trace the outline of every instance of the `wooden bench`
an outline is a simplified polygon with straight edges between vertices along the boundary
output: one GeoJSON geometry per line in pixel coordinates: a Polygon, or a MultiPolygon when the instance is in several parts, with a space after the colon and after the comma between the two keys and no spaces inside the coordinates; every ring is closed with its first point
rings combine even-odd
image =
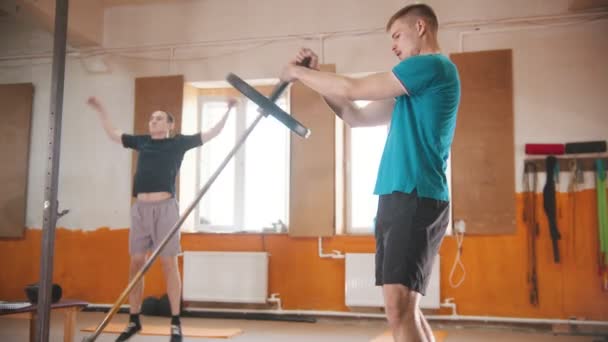
{"type": "MultiPolygon", "coordinates": [[[[73,342],[76,329],[76,321],[77,313],[87,306],[87,302],[75,300],[60,300],[60,301],[51,305],[51,311],[61,311],[64,315],[64,342],[73,342]]],[[[0,304],[0,317],[28,319],[29,321],[29,340],[33,342],[35,339],[36,333],[37,305],[29,305],[22,307],[9,307],[11,303],[7,303],[8,305],[0,304]]]]}

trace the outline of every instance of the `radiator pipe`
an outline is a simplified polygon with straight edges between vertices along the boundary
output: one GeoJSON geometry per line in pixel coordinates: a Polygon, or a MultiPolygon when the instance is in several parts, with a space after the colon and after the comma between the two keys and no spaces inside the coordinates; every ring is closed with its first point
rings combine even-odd
{"type": "Polygon", "coordinates": [[[273,293],[267,300],[268,303],[276,303],[277,305],[276,311],[282,311],[282,303],[278,293],[273,293]]]}
{"type": "Polygon", "coordinates": [[[345,255],[340,252],[341,251],[334,250],[330,253],[327,254],[323,253],[322,241],[322,237],[318,237],[318,254],[320,258],[327,258],[340,259],[344,259],[345,255]]]}

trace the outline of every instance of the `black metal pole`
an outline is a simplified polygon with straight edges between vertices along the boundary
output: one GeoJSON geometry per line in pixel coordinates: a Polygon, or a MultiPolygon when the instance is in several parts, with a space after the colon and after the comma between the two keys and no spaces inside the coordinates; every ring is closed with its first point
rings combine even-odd
{"type": "Polygon", "coordinates": [[[63,96],[67,35],[68,9],[68,0],[56,0],[54,34],[54,42],[52,68],[49,127],[48,144],[48,154],[45,187],[45,198],[43,206],[43,227],[42,250],[40,261],[40,274],[37,315],[36,341],[49,341],[49,331],[51,296],[53,268],[55,233],[56,222],[58,217],[58,207],[57,196],[62,118],[63,96]]]}

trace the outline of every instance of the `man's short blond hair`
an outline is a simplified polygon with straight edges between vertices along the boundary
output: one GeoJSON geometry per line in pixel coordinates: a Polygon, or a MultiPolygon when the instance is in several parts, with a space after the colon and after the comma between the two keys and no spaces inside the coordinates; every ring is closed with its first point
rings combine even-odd
{"type": "Polygon", "coordinates": [[[426,21],[430,28],[432,32],[437,32],[439,26],[437,17],[433,9],[429,5],[423,4],[413,4],[404,7],[395,13],[389,20],[386,26],[386,30],[389,31],[394,22],[398,20],[407,16],[417,17],[422,18],[426,21]]]}

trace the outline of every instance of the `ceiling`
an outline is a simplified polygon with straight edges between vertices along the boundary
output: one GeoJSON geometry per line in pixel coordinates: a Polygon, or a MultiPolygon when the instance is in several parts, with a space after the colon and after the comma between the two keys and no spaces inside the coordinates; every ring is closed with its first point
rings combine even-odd
{"type": "Polygon", "coordinates": [[[104,7],[110,7],[130,5],[141,5],[153,3],[164,3],[177,2],[188,1],[186,0],[101,0],[102,3],[104,7]]]}

